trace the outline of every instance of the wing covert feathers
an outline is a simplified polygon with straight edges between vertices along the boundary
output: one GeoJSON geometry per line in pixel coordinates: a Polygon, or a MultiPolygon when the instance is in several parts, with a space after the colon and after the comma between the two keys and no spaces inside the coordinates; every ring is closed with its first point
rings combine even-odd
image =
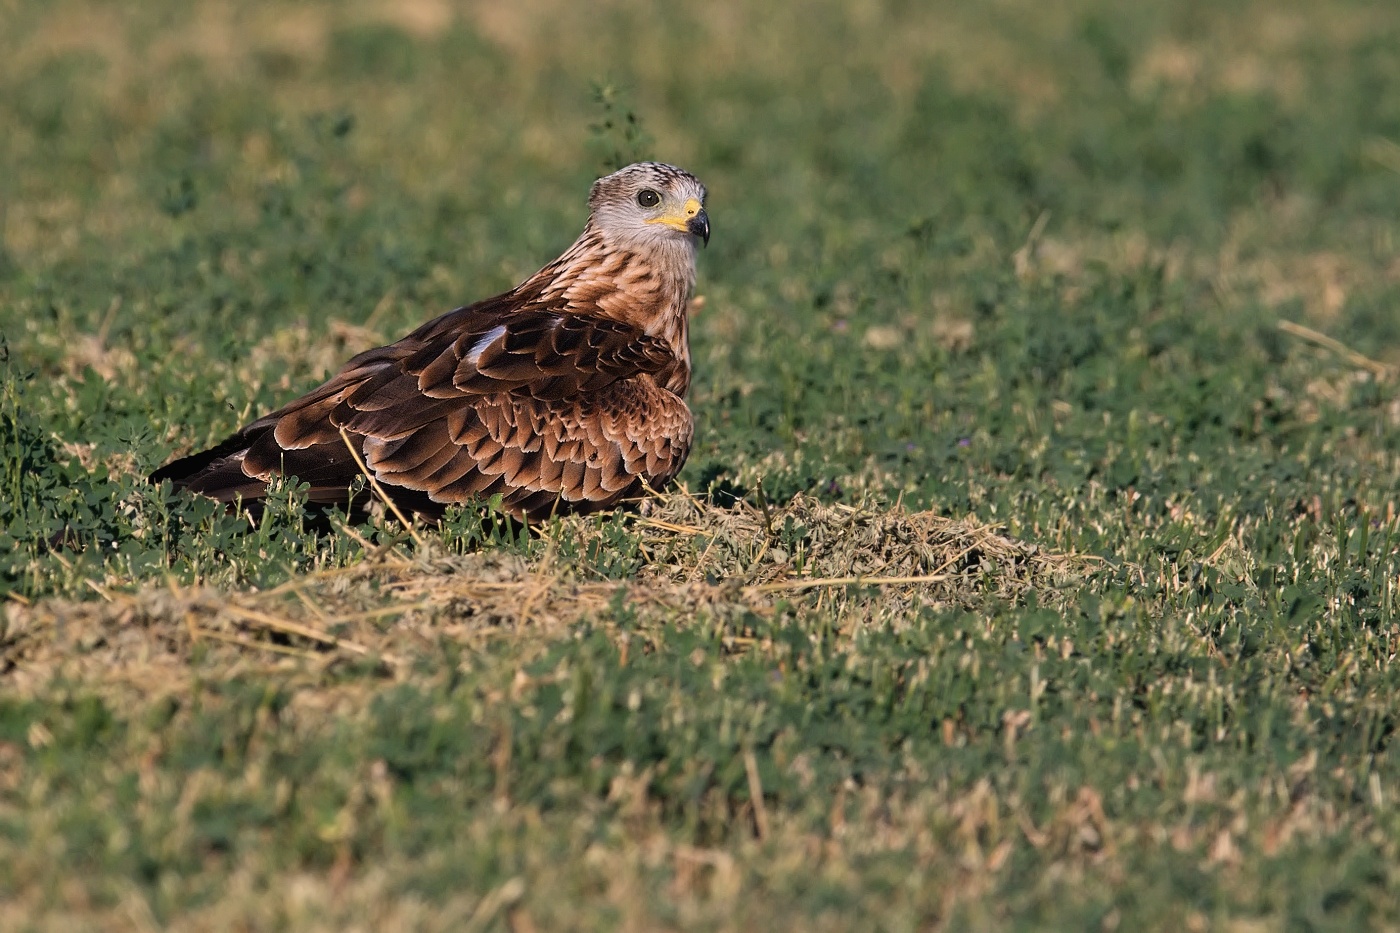
{"type": "Polygon", "coordinates": [[[505,510],[524,520],[608,508],[670,482],[685,461],[692,438],[691,414],[681,397],[658,384],[655,376],[677,366],[670,346],[624,323],[604,318],[536,311],[506,314],[463,308],[437,319],[395,344],[358,355],[324,385],[248,426],[214,449],[167,465],[152,476],[224,501],[258,498],[275,475],[293,475],[310,485],[312,502],[341,503],[359,470],[339,434],[344,427],[379,484],[392,495],[404,491],[416,510],[435,518],[448,505],[501,495],[505,510]]]}

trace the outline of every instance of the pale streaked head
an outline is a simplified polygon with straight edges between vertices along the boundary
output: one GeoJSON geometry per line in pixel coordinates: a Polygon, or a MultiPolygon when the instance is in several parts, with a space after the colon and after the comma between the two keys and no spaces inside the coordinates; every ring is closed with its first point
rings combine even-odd
{"type": "Polygon", "coordinates": [[[655,244],[686,242],[693,248],[696,238],[708,244],[710,230],[708,215],[705,209],[706,188],[693,175],[674,166],[656,162],[639,162],[596,180],[591,190],[589,202],[593,223],[610,239],[655,244]]]}

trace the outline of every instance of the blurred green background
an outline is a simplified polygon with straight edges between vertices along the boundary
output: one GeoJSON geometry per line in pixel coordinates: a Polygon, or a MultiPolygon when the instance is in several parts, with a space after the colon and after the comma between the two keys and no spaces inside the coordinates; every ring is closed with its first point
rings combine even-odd
{"type": "MultiPolygon", "coordinates": [[[[571,879],[579,910],[535,913],[587,928],[977,928],[1350,929],[1395,922],[1397,766],[1388,742],[1400,714],[1395,678],[1400,329],[1400,13],[1392,4],[1346,0],[875,2],[734,3],[378,2],[0,2],[0,587],[24,602],[181,582],[244,587],[363,557],[360,547],[287,526],[253,537],[208,505],[148,488],[140,478],[169,457],[210,443],[317,382],[346,358],[449,308],[505,289],[559,253],[582,227],[588,183],[620,161],[652,157],[687,167],[709,186],[714,238],[701,256],[695,340],[697,446],[681,479],[693,492],[782,502],[799,492],[980,517],[1043,547],[1104,558],[1073,610],[976,606],[1004,685],[1057,665],[1020,647],[1073,633],[1082,654],[1065,657],[1059,722],[1035,731],[1038,752],[994,766],[1003,731],[970,732],[970,754],[951,763],[916,718],[886,725],[880,742],[769,804],[795,830],[781,844],[715,839],[663,806],[659,833],[704,848],[712,884],[685,888],[688,907],[632,910],[678,889],[670,869],[629,861],[624,892],[577,868],[587,851],[634,852],[615,803],[552,775],[595,830],[521,824],[522,843],[369,833],[391,867],[382,891],[354,872],[358,903],[381,903],[434,859],[477,857],[483,894],[510,877],[571,879]],[[826,804],[846,780],[872,789],[858,836],[892,818],[890,797],[921,788],[948,806],[923,840],[830,857],[826,804]],[[1116,845],[1037,844],[1036,795],[1053,810],[1106,803],[1116,845]],[[1003,862],[959,862],[948,827],[1010,785],[1018,802],[971,836],[1003,862]],[[1212,704],[1211,727],[1171,739],[1195,699],[1212,704]],[[43,544],[63,528],[86,547],[53,556],[43,544]]],[[[85,689],[79,683],[0,710],[0,829],[57,846],[52,865],[83,876],[61,816],[84,797],[88,756],[113,756],[112,788],[137,779],[140,741],[81,733],[65,758],[31,743],[33,724],[85,689]]],[[[120,830],[151,841],[146,856],[112,855],[78,890],[41,884],[38,861],[0,877],[34,905],[66,905],[68,921],[104,924],[83,910],[144,892],[162,923],[210,897],[252,925],[315,927],[211,892],[253,851],[245,841],[216,851],[204,882],[163,888],[155,878],[196,856],[140,820],[120,830]]],[[[311,813],[358,781],[345,762],[287,828],[297,845],[253,873],[257,885],[285,894],[286,873],[331,871],[311,813]]],[[[891,678],[938,640],[929,635],[858,655],[891,678]]],[[[422,722],[480,718],[470,681],[445,707],[407,705],[422,722]]],[[[443,887],[412,885],[430,923],[454,929],[443,887]]],[[[485,804],[435,785],[427,803],[487,821],[485,804]]],[[[934,657],[976,702],[989,687],[949,652],[934,657]]],[[[218,708],[234,720],[263,708],[262,693],[231,692],[218,708]]],[[[798,745],[824,749],[825,733],[793,711],[798,745]]],[[[129,711],[111,714],[134,737],[167,728],[129,711]]],[[[168,741],[195,745],[206,720],[182,719],[168,741]]],[[[823,684],[813,679],[784,710],[820,705],[823,684]]],[[[770,701],[763,672],[744,668],[758,705],[770,701]]],[[[788,621],[804,632],[822,612],[804,605],[788,621]]],[[[658,734],[656,760],[692,751],[658,734]]],[[[222,781],[243,765],[214,755],[222,781]]]]}

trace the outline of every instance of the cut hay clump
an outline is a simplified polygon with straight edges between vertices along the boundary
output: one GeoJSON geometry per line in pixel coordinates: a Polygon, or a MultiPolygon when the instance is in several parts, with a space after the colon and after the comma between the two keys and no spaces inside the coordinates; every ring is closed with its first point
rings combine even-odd
{"type": "Polygon", "coordinates": [[[640,625],[675,625],[796,609],[835,617],[844,631],[864,625],[895,624],[926,607],[975,609],[989,600],[1018,602],[1032,589],[1042,604],[1053,605],[1088,573],[1088,561],[1018,541],[979,521],[872,505],[826,504],[802,495],[779,507],[739,502],[728,509],[675,492],[655,499],[644,515],[563,519],[543,529],[524,554],[492,549],[457,555],[431,534],[354,565],[298,576],[270,590],[234,591],[176,584],[127,592],[105,589],[99,602],[51,601],[8,605],[0,638],[0,672],[20,694],[35,694],[58,677],[81,683],[127,683],[140,689],[182,690],[194,675],[208,677],[211,666],[231,677],[259,667],[315,674],[332,664],[351,662],[378,666],[387,677],[409,676],[416,657],[439,650],[444,639],[467,647],[506,635],[545,644],[585,619],[606,625],[623,605],[640,625]],[[638,565],[628,579],[602,579],[590,556],[616,549],[619,534],[636,550],[638,565]]]}

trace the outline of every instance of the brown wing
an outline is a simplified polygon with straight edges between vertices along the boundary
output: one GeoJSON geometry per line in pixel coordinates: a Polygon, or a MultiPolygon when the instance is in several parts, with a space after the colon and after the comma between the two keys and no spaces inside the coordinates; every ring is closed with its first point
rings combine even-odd
{"type": "Polygon", "coordinates": [[[427,324],[399,342],[358,355],[326,384],[250,425],[212,450],[167,465],[152,475],[224,501],[259,497],[274,474],[294,475],[311,486],[311,501],[341,502],[358,470],[339,433],[345,429],[381,485],[406,492],[409,506],[428,513],[440,512],[443,505],[501,493],[509,511],[531,519],[559,511],[600,509],[639,492],[644,481],[656,487],[674,477],[688,452],[691,433],[690,413],[680,398],[656,385],[651,376],[677,365],[669,346],[629,325],[608,319],[538,310],[501,313],[497,299],[460,309],[427,324]]]}
{"type": "Polygon", "coordinates": [[[612,384],[586,399],[538,400],[527,396],[504,394],[477,397],[402,437],[391,439],[369,434],[364,441],[365,461],[378,480],[387,486],[425,493],[431,501],[442,505],[501,494],[505,509],[518,517],[536,520],[558,513],[595,511],[641,495],[645,485],[659,488],[676,475],[690,450],[692,427],[690,412],[682,400],[645,376],[612,384]]]}

